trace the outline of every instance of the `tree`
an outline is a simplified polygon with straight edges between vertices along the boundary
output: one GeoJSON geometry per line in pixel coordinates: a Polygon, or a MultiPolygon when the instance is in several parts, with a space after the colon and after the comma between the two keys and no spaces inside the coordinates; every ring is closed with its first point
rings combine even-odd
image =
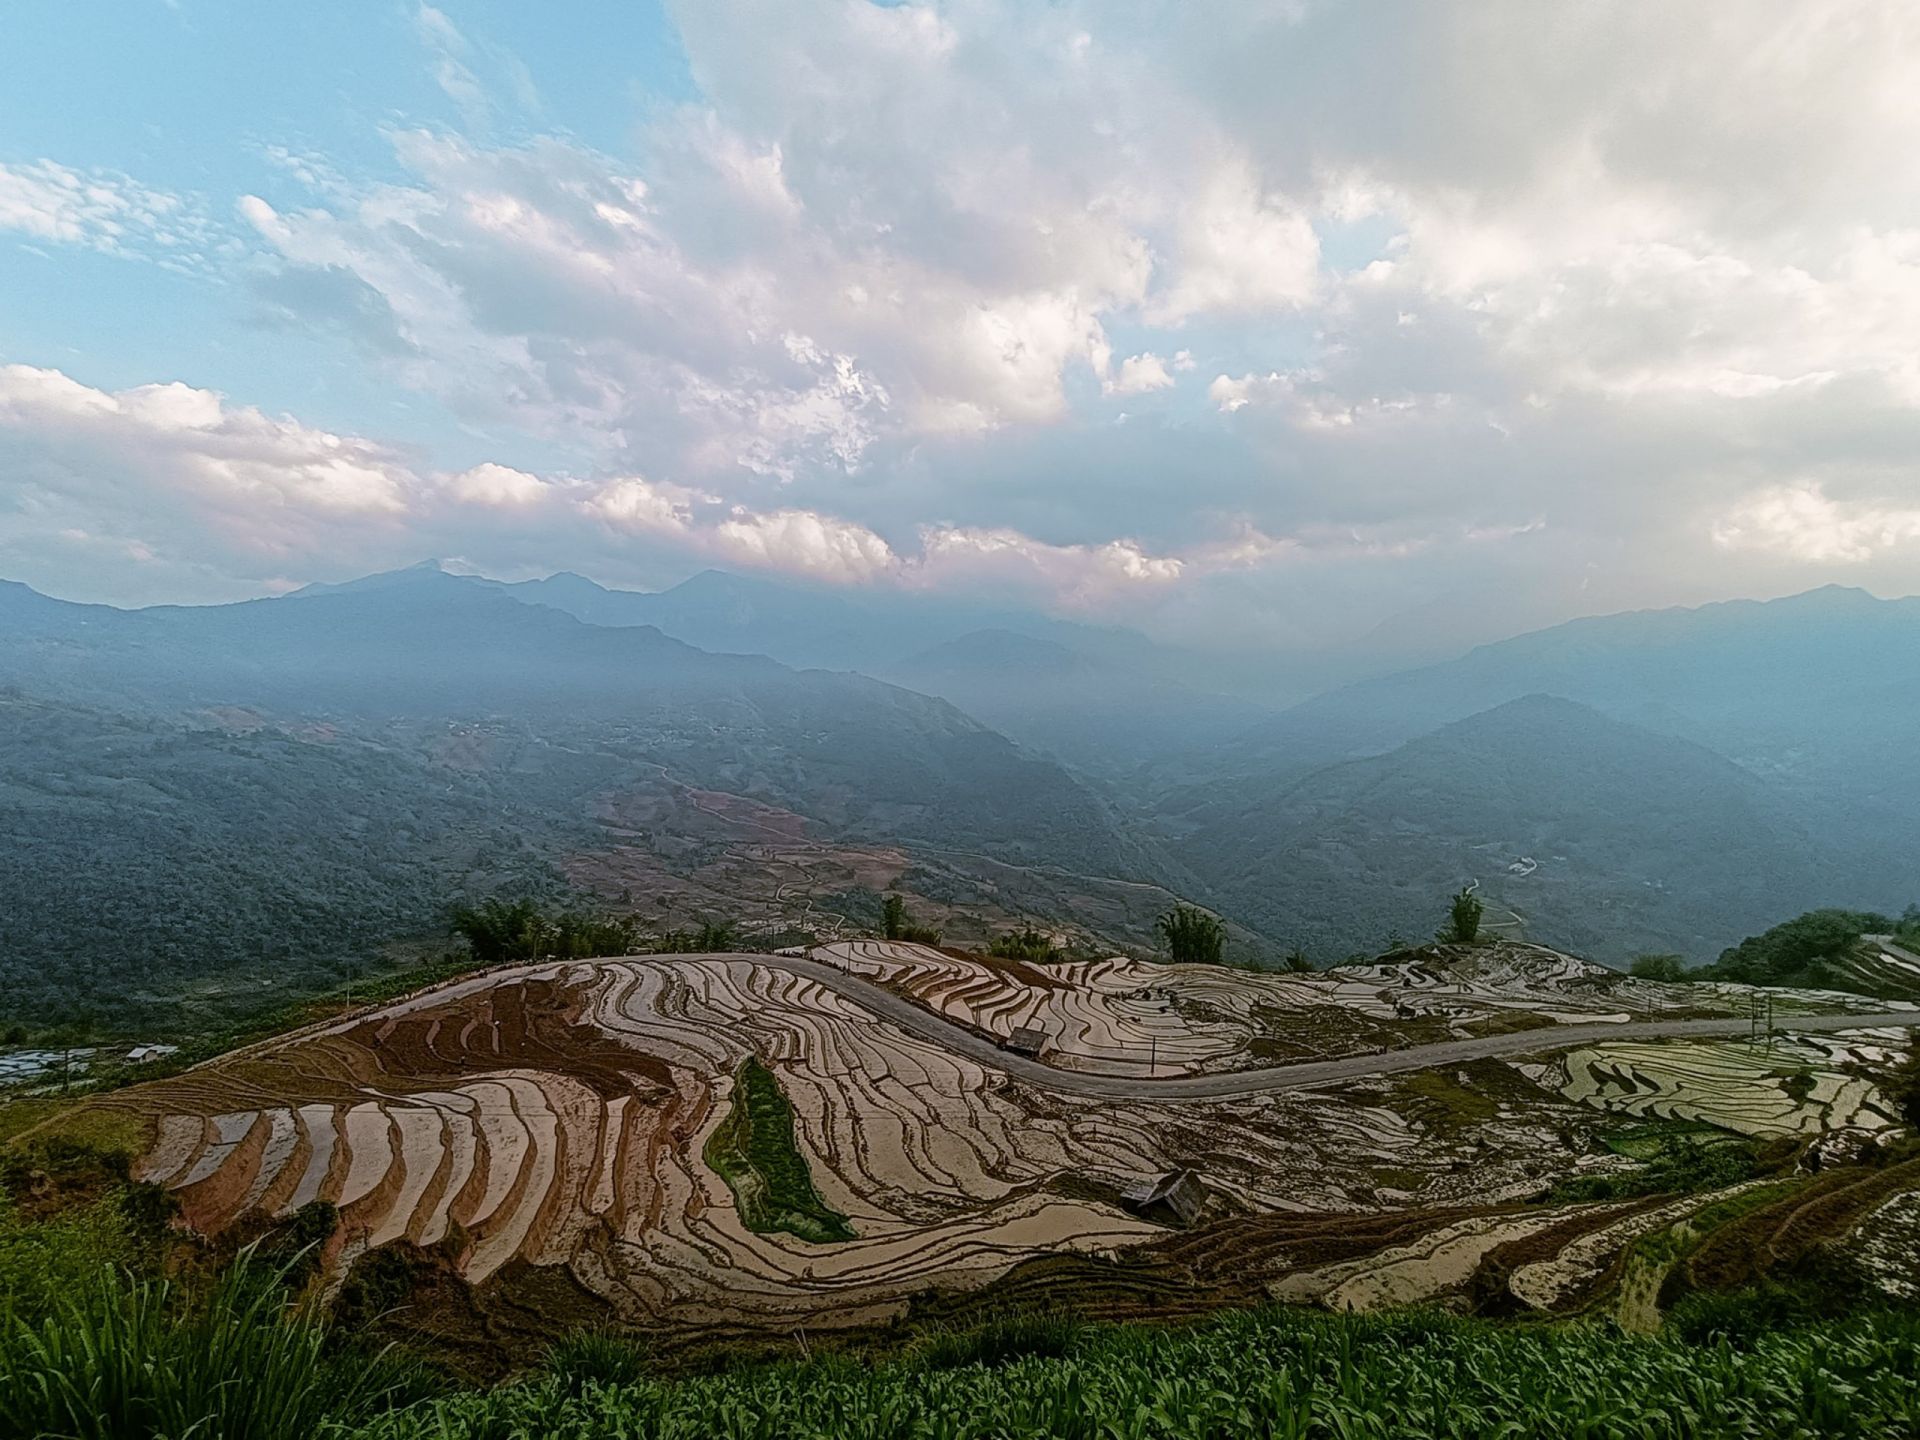
{"type": "Polygon", "coordinates": [[[1887,1092],[1909,1126],[1920,1132],[1920,1049],[1915,1049],[1893,1076],[1887,1092]]]}
{"type": "Polygon", "coordinates": [[[1448,923],[1438,932],[1437,938],[1443,943],[1471,944],[1476,942],[1485,906],[1469,886],[1456,893],[1451,900],[1448,923]]]}
{"type": "Polygon", "coordinates": [[[1896,923],[1880,913],[1823,909],[1804,913],[1724,951],[1710,973],[1715,978],[1758,984],[1824,984],[1833,961],[1844,959],[1865,933],[1887,933],[1896,923]]]}
{"type": "Polygon", "coordinates": [[[903,899],[898,894],[889,894],[883,903],[882,914],[885,939],[892,940],[937,945],[941,937],[938,930],[913,923],[906,913],[903,899]]]}
{"type": "Polygon", "coordinates": [[[1173,963],[1220,964],[1226,935],[1223,922],[1216,916],[1196,906],[1179,903],[1160,916],[1156,923],[1156,929],[1167,945],[1173,963]]]}
{"type": "Polygon", "coordinates": [[[1004,933],[993,938],[989,946],[989,954],[999,958],[1037,962],[1046,962],[1057,958],[1058,952],[1051,937],[1029,925],[1018,931],[1004,933]]]}
{"type": "Polygon", "coordinates": [[[657,945],[657,952],[671,954],[698,954],[726,952],[732,949],[736,940],[735,925],[729,921],[703,920],[697,930],[671,930],[663,935],[657,945]]]}
{"type": "Polygon", "coordinates": [[[1283,967],[1288,973],[1313,973],[1316,967],[1302,949],[1295,947],[1284,956],[1283,967]]]}
{"type": "Polygon", "coordinates": [[[1634,957],[1630,967],[1630,974],[1636,978],[1667,982],[1678,982],[1685,978],[1685,969],[1683,957],[1673,954],[1644,953],[1634,957]]]}
{"type": "Polygon", "coordinates": [[[450,913],[450,930],[466,939],[476,963],[487,966],[538,958],[546,924],[537,905],[529,899],[511,903],[492,897],[477,907],[460,905],[450,913]]]}

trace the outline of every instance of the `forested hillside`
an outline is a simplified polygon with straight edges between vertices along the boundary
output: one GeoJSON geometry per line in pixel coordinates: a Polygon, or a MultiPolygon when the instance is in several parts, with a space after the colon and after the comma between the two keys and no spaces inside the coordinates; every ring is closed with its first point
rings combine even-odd
{"type": "MultiPolygon", "coordinates": [[[[435,942],[448,904],[475,893],[562,886],[568,858],[603,842],[612,797],[677,786],[747,798],[804,819],[817,839],[887,840],[1096,876],[1153,878],[1158,862],[1083,784],[943,702],[854,675],[794,671],[759,657],[713,656],[646,628],[599,628],[438,571],[418,571],[382,583],[233,606],[128,612],[58,603],[13,586],[1,597],[0,676],[14,687],[0,715],[0,831],[10,838],[0,872],[8,1014],[37,1020],[161,1013],[183,998],[257,997],[340,973],[392,941],[435,942]]],[[[669,845],[682,864],[701,864],[702,853],[669,845]]]]}
{"type": "Polygon", "coordinates": [[[1321,954],[1427,936],[1440,920],[1438,898],[1470,878],[1478,881],[1491,924],[1525,933],[1603,960],[1623,961],[1639,950],[1680,950],[1703,962],[1738,937],[1788,913],[1833,899],[1858,898],[1869,888],[1798,810],[1756,777],[1700,746],[1614,721],[1571,701],[1532,696],[1491,709],[1378,756],[1326,767],[1297,780],[1244,785],[1238,804],[1219,803],[1185,817],[1192,828],[1177,850],[1211,885],[1218,903],[1271,934],[1289,937],[1321,954]]]}

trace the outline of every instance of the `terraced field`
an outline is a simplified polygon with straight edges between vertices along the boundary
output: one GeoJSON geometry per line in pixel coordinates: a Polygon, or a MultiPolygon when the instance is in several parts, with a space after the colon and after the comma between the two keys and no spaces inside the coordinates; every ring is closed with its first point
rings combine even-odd
{"type": "MultiPolygon", "coordinates": [[[[1158,964],[1122,957],[1044,966],[884,941],[851,941],[815,947],[810,958],[876,982],[961,1025],[1000,1040],[1027,1026],[1047,1035],[1049,1064],[1085,1073],[1162,1077],[1229,1072],[1288,1061],[1330,1058],[1553,1025],[1745,1016],[1753,1008],[1752,986],[1645,982],[1540,946],[1506,942],[1485,946],[1425,946],[1376,964],[1295,975],[1230,970],[1219,966],[1158,964]]],[[[1836,992],[1775,990],[1776,1015],[1868,1012],[1886,1008],[1878,1002],[1836,992]]]]}
{"type": "Polygon", "coordinates": [[[1754,1134],[1887,1124],[1871,1086],[1851,1073],[1896,1057],[1904,1034],[1826,1037],[1745,1060],[1729,1045],[1591,1045],[1560,1061],[1483,1059],[1314,1087],[1171,1099],[1185,1076],[1230,1074],[1262,1061],[1260,1039],[1292,1034],[1303,1047],[1329,1011],[1436,1040],[1472,1037],[1499,1011],[1589,1021],[1632,1013],[1580,963],[1543,952],[1491,957],[1474,976],[1427,961],[1301,979],[1124,961],[1040,968],[945,954],[922,947],[853,944],[815,952],[826,965],[741,956],[652,957],[501,970],[262,1045],[97,1102],[147,1121],[154,1137],[136,1172],[174,1192],[193,1227],[215,1233],[328,1201],[340,1218],[324,1259],[335,1277],[376,1247],[402,1245],[435,1255],[478,1299],[523,1313],[559,1304],[645,1323],[669,1337],[879,1324],[930,1305],[1108,1295],[1118,1313],[1280,1295],[1354,1308],[1474,1291],[1493,1273],[1517,1304],[1584,1305],[1640,1228],[1669,1222],[1655,1201],[1545,1207],[1523,1203],[1567,1175],[1632,1167],[1600,1142],[1612,1111],[1750,1121],[1754,1134]],[[1127,1193],[1177,1169],[1198,1176],[1205,1207],[1191,1220],[1130,1206],[1127,1193]],[[1046,1065],[1003,1063],[985,1039],[1033,1023],[1056,1038],[1046,1065]],[[1079,1093],[1097,1074],[1137,1076],[1114,1094],[1079,1093]]]}

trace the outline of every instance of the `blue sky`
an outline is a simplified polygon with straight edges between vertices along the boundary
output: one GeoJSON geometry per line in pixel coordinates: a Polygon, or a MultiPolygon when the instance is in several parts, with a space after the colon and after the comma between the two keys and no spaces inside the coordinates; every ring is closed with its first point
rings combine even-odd
{"type": "Polygon", "coordinates": [[[116,388],[179,377],[335,428],[358,429],[374,414],[409,436],[459,447],[459,428],[425,396],[399,396],[325,336],[270,323],[254,290],[235,199],[249,193],[292,206],[307,198],[293,166],[320,165],[359,184],[405,182],[388,135],[394,126],[477,128],[503,144],[541,132],[567,134],[608,153],[631,153],[649,108],[683,103],[695,94],[675,29],[657,6],[642,3],[595,6],[592,45],[582,45],[580,29],[543,23],[539,6],[479,4],[446,7],[469,48],[448,58],[415,7],[369,3],[310,7],[148,0],[113,5],[26,0],[9,7],[6,43],[0,47],[0,92],[8,95],[4,158],[18,162],[48,155],[75,169],[120,172],[182,198],[206,219],[211,244],[238,247],[231,263],[184,274],[74,247],[0,246],[0,328],[9,360],[83,370],[93,383],[116,388]],[[500,101],[479,123],[436,78],[436,67],[450,58],[500,101]],[[520,66],[535,103],[515,91],[520,66]]]}
{"type": "Polygon", "coordinates": [[[1435,652],[1577,613],[1850,583],[1906,594],[1920,582],[1920,488],[1910,467],[1920,401],[1911,337],[1920,321],[1920,109],[1911,98],[1920,24],[1903,4],[1761,3],[1715,12],[1564,12],[1508,0],[1442,7],[981,0],[708,0],[660,5],[27,3],[10,6],[0,73],[0,572],[57,593],[126,603],[237,598],[440,554],[506,577],[572,568],[620,585],[661,586],[711,564],[839,584],[969,593],[1136,625],[1169,639],[1290,653],[1412,636],[1435,652]]]}

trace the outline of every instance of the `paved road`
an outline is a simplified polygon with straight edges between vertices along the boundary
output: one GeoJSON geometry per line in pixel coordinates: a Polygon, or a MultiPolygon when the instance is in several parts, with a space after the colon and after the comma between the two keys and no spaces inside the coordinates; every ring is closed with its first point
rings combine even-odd
{"type": "MultiPolygon", "coordinates": [[[[1218,1099],[1317,1086],[1340,1081],[1462,1063],[1471,1060],[1573,1048],[1590,1042],[1671,1038],[1739,1037],[1751,1032],[1747,1018],[1562,1025],[1507,1034],[1416,1046],[1382,1053],[1192,1077],[1155,1079],[1071,1072],[1005,1052],[991,1041],[879,986],[819,961],[803,957],[742,954],[725,957],[777,968],[810,978],[875,1014],[946,1049],[1055,1092],[1133,1101],[1218,1099]]],[[[1792,1032],[1828,1032],[1887,1026],[1920,1027],[1920,1008],[1849,1015],[1801,1017],[1776,1022],[1776,1029],[1792,1032]]]]}

